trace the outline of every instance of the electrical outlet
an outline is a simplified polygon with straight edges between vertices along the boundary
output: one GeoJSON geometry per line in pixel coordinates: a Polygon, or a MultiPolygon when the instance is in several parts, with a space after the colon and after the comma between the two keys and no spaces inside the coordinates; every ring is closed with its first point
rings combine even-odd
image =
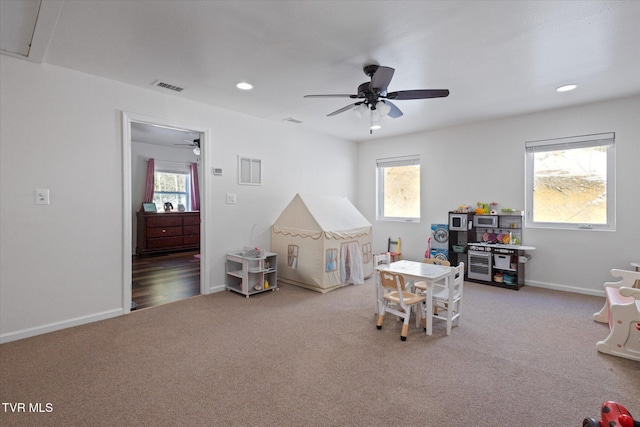
{"type": "Polygon", "coordinates": [[[49,189],[36,189],[35,192],[35,204],[40,205],[49,205],[50,203],[49,189]]]}

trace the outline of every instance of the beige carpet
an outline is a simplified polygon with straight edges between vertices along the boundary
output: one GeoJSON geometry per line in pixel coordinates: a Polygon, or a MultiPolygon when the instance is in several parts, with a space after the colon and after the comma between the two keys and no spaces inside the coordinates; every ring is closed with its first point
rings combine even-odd
{"type": "Polygon", "coordinates": [[[227,292],[194,298],[133,313],[129,315],[1,345],[1,402],[26,404],[27,412],[13,413],[5,404],[0,414],[0,425],[95,426],[155,425],[160,426],[391,426],[580,426],[584,417],[598,415],[602,401],[617,400],[640,417],[640,363],[598,353],[594,344],[607,335],[608,327],[592,321],[590,316],[602,306],[602,298],[525,287],[517,292],[466,282],[462,324],[446,337],[443,324],[436,323],[431,338],[412,326],[406,343],[399,339],[401,324],[389,316],[381,332],[375,328],[373,281],[364,285],[345,287],[325,295],[288,285],[250,298],[227,292]],[[42,412],[28,412],[30,403],[40,403],[42,412]]]}

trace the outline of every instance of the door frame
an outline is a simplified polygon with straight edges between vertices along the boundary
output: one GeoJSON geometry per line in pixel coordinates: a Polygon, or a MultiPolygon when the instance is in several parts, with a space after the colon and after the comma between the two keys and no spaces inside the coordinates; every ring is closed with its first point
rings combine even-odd
{"type": "Polygon", "coordinates": [[[122,241],[123,262],[122,281],[123,285],[122,300],[123,315],[131,312],[132,290],[132,211],[132,157],[131,124],[137,123],[174,128],[178,130],[197,132],[201,133],[201,157],[202,161],[200,182],[201,186],[200,199],[200,216],[201,220],[200,229],[200,294],[210,294],[212,289],[207,285],[210,274],[210,267],[208,260],[207,236],[208,232],[208,213],[211,212],[207,195],[211,184],[211,175],[207,173],[213,151],[210,146],[211,132],[209,128],[193,124],[179,122],[128,112],[122,110],[122,161],[123,207],[122,228],[123,232],[122,241]]]}

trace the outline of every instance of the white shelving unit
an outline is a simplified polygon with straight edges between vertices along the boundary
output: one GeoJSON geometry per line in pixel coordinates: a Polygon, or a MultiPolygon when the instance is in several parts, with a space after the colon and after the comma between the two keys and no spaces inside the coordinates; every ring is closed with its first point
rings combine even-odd
{"type": "Polygon", "coordinates": [[[226,254],[226,286],[227,290],[243,294],[247,298],[251,295],[267,291],[273,291],[278,289],[277,282],[277,253],[265,252],[263,256],[255,257],[253,253],[248,254],[245,250],[226,254]]]}

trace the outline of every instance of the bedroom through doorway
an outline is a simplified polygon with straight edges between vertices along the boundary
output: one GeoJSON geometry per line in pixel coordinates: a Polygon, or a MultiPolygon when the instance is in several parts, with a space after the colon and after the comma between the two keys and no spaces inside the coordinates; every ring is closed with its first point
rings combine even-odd
{"type": "Polygon", "coordinates": [[[204,277],[207,268],[202,240],[204,232],[204,212],[200,203],[200,195],[204,190],[206,178],[202,173],[204,169],[204,146],[205,130],[147,118],[129,117],[125,112],[123,125],[128,127],[129,133],[125,132],[125,143],[129,156],[125,156],[125,166],[129,165],[129,174],[125,173],[125,187],[130,189],[125,206],[125,243],[124,300],[125,312],[153,307],[206,293],[204,277]]]}

